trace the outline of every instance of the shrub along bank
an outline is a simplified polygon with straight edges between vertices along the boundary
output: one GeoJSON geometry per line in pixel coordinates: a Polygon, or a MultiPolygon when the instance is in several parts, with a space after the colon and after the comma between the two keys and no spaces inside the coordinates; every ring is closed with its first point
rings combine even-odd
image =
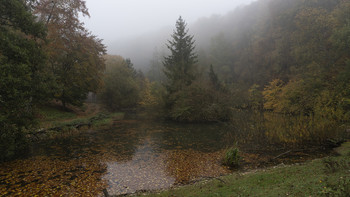
{"type": "Polygon", "coordinates": [[[221,177],[207,181],[198,182],[194,184],[171,189],[166,191],[162,191],[157,193],[144,193],[139,196],[347,196],[350,192],[350,142],[346,142],[340,147],[334,150],[338,156],[332,156],[321,159],[317,159],[303,164],[297,164],[286,166],[282,165],[267,169],[264,169],[252,172],[238,172],[231,175],[221,177]]]}

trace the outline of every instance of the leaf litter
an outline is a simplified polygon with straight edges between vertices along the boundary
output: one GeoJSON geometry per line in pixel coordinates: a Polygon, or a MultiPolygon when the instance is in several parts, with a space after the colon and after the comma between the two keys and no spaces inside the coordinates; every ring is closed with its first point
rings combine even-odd
{"type": "MultiPolygon", "coordinates": [[[[105,188],[110,195],[116,195],[133,193],[139,191],[164,189],[179,184],[185,184],[199,179],[224,175],[233,172],[221,164],[221,158],[225,151],[225,147],[211,149],[213,143],[220,144],[219,140],[210,138],[214,142],[206,141],[208,145],[204,146],[198,141],[188,139],[197,137],[186,136],[189,132],[181,133],[179,137],[176,133],[182,131],[177,128],[165,127],[161,125],[157,126],[141,125],[134,121],[118,121],[116,129],[85,134],[60,142],[54,142],[48,145],[42,145],[39,149],[35,149],[33,154],[29,157],[0,164],[0,193],[5,196],[102,196],[105,188]],[[163,130],[171,131],[168,133],[163,130]]],[[[260,167],[262,163],[268,163],[274,156],[243,152],[243,163],[252,168],[260,167]]],[[[283,158],[278,158],[280,162],[284,162],[283,158]]]]}

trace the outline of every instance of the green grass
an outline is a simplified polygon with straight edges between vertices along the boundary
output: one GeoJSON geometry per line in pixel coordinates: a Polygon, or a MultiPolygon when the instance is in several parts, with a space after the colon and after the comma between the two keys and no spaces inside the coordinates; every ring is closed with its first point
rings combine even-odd
{"type": "Polygon", "coordinates": [[[38,111],[40,115],[40,119],[44,122],[61,121],[65,120],[70,119],[76,118],[77,116],[74,112],[70,112],[64,111],[54,107],[46,106],[41,106],[38,111]]]}
{"type": "Polygon", "coordinates": [[[51,123],[52,127],[63,127],[67,126],[68,127],[71,125],[82,124],[86,124],[91,123],[91,126],[95,128],[98,128],[112,125],[114,120],[116,120],[123,119],[124,115],[124,113],[120,112],[116,113],[112,113],[100,112],[100,113],[93,115],[83,117],[75,118],[69,120],[59,121],[52,121],[51,123]]]}
{"type": "Polygon", "coordinates": [[[341,148],[340,156],[314,160],[303,164],[272,168],[244,174],[240,173],[236,173],[216,179],[200,182],[190,185],[183,186],[158,193],[141,194],[148,196],[215,196],[348,196],[350,185],[350,159],[349,155],[350,147],[350,142],[344,144],[341,148]],[[329,170],[326,165],[326,161],[333,163],[337,170],[329,170]]]}
{"type": "Polygon", "coordinates": [[[56,106],[45,105],[47,106],[41,106],[38,110],[39,124],[41,128],[49,128],[62,127],[62,131],[69,131],[73,129],[72,125],[85,124],[90,124],[90,126],[96,129],[100,128],[104,128],[112,125],[115,120],[119,120],[124,118],[124,113],[119,112],[115,113],[111,113],[104,111],[94,110],[90,113],[85,113],[79,115],[74,112],[67,112],[56,106]]]}
{"type": "Polygon", "coordinates": [[[94,121],[93,124],[94,127],[111,126],[112,125],[114,120],[120,120],[124,118],[124,113],[120,112],[116,112],[118,113],[114,113],[108,114],[108,116],[106,118],[94,121]]]}
{"type": "Polygon", "coordinates": [[[343,145],[335,149],[336,152],[341,155],[345,155],[350,156],[350,142],[346,142],[342,144],[343,145]]]}

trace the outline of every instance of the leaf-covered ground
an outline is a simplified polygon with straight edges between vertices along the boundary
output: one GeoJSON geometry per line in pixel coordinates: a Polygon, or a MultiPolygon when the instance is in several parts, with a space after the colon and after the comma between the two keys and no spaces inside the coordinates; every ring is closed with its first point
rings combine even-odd
{"type": "Polygon", "coordinates": [[[61,195],[76,196],[97,196],[108,184],[102,179],[102,175],[106,172],[106,167],[105,165],[90,159],[79,159],[66,161],[59,158],[41,157],[34,157],[30,159],[20,160],[10,163],[1,164],[0,177],[0,193],[4,196],[57,196],[61,195]]]}
{"type": "MultiPolygon", "coordinates": [[[[214,131],[221,129],[214,125],[173,127],[173,125],[155,124],[144,124],[137,121],[117,121],[113,130],[87,132],[67,139],[60,139],[43,144],[34,145],[29,156],[10,162],[0,164],[0,193],[4,196],[58,196],[62,195],[75,196],[102,196],[105,188],[110,195],[125,194],[148,190],[157,190],[171,187],[178,184],[183,184],[211,177],[215,177],[231,173],[231,170],[221,165],[221,160],[227,146],[224,142],[226,137],[221,133],[214,131]]],[[[311,158],[322,156],[325,152],[312,151],[312,154],[305,151],[275,150],[254,150],[251,143],[242,148],[243,164],[242,170],[262,167],[279,163],[290,163],[304,161],[311,158]]]]}

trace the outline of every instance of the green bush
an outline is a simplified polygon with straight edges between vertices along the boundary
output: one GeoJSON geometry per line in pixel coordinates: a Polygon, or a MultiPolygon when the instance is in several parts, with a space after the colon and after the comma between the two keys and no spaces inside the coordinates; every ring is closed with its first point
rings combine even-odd
{"type": "Polygon", "coordinates": [[[237,148],[231,147],[233,148],[229,148],[226,152],[223,159],[223,164],[232,168],[236,168],[239,167],[241,159],[240,153],[238,148],[237,148]]]}
{"type": "Polygon", "coordinates": [[[27,148],[27,143],[23,130],[19,128],[15,125],[13,124],[9,124],[4,121],[0,120],[0,162],[8,160],[13,158],[17,155],[18,155],[22,152],[27,148]]]}
{"type": "Polygon", "coordinates": [[[119,56],[106,56],[106,70],[104,78],[104,87],[99,94],[99,98],[102,103],[110,111],[118,111],[126,109],[130,109],[136,107],[140,99],[140,88],[138,82],[139,82],[132,64],[129,60],[126,60],[119,56]]]}
{"type": "Polygon", "coordinates": [[[168,102],[172,104],[169,111],[169,115],[172,120],[182,122],[207,122],[226,121],[230,119],[232,115],[230,105],[230,98],[228,94],[214,89],[207,84],[197,81],[180,91],[174,93],[169,97],[168,102]]]}

